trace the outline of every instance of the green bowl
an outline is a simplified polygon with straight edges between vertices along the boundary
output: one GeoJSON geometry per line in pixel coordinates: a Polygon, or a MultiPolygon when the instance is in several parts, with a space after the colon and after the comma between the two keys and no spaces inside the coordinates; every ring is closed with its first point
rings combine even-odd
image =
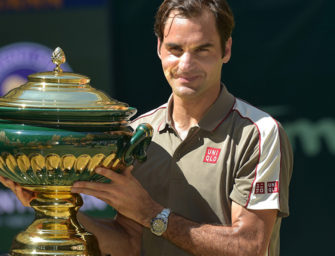
{"type": "Polygon", "coordinates": [[[0,119],[0,175],[10,179],[22,185],[51,185],[64,186],[71,185],[76,181],[90,181],[105,182],[109,180],[95,173],[95,167],[102,166],[118,170],[123,168],[128,165],[132,164],[135,159],[142,161],[146,158],[146,148],[150,142],[152,134],[152,129],[150,125],[146,124],[139,125],[134,133],[132,131],[130,127],[126,126],[115,127],[106,131],[101,127],[95,128],[95,132],[91,127],[63,127],[55,127],[17,123],[0,119]]]}

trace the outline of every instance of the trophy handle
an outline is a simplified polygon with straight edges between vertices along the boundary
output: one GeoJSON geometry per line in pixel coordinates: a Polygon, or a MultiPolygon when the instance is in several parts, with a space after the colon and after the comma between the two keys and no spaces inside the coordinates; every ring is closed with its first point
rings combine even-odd
{"type": "Polygon", "coordinates": [[[151,141],[153,133],[153,129],[151,125],[146,123],[141,123],[143,124],[138,125],[126,148],[122,159],[125,165],[129,166],[133,163],[134,159],[136,159],[141,162],[145,161],[147,156],[146,151],[151,141]]]}

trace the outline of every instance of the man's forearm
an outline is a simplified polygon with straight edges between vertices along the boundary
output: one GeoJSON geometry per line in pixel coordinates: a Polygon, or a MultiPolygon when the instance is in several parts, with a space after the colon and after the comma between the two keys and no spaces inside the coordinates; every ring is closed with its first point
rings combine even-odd
{"type": "Polygon", "coordinates": [[[123,256],[134,255],[139,255],[140,247],[140,239],[142,231],[142,227],[130,220],[125,218],[122,216],[118,216],[117,220],[109,219],[100,219],[94,218],[87,216],[80,212],[79,212],[77,217],[79,221],[85,228],[85,229],[94,234],[97,238],[99,243],[99,247],[103,255],[123,256]]]}
{"type": "Polygon", "coordinates": [[[204,224],[199,224],[173,213],[170,215],[167,229],[163,236],[179,247],[197,256],[203,255],[206,256],[214,255],[231,256],[261,256],[265,255],[266,250],[269,244],[270,238],[275,221],[277,217],[277,210],[272,209],[266,210],[249,210],[232,202],[232,225],[228,226],[204,224]]]}
{"type": "MultiPolygon", "coordinates": [[[[175,214],[171,214],[169,220],[168,228],[163,236],[182,249],[191,253],[194,255],[202,255],[206,256],[213,255],[222,255],[226,256],[239,255],[252,255],[249,253],[253,251],[253,255],[257,255],[254,249],[253,240],[247,240],[246,238],[247,234],[242,235],[239,227],[231,227],[215,225],[201,224],[195,223],[175,214]]],[[[256,236],[259,234],[250,234],[256,236]]]]}

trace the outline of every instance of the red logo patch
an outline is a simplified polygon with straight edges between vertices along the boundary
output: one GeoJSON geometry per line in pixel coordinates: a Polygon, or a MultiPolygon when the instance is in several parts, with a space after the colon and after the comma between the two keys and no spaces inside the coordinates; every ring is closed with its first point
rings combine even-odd
{"type": "Polygon", "coordinates": [[[265,194],[265,182],[257,182],[255,188],[255,194],[265,194]]]}
{"type": "Polygon", "coordinates": [[[279,185],[278,181],[274,181],[270,182],[267,182],[267,192],[270,193],[278,193],[279,191],[279,185]]]}
{"type": "Polygon", "coordinates": [[[205,156],[203,162],[212,163],[216,164],[219,157],[221,149],[215,148],[207,147],[205,156]]]}

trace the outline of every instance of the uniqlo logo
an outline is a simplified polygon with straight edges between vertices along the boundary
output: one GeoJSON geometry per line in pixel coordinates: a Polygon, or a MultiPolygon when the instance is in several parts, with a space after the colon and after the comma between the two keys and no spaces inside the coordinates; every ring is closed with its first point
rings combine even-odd
{"type": "Polygon", "coordinates": [[[265,194],[265,182],[257,182],[255,188],[255,194],[265,194]]]}
{"type": "Polygon", "coordinates": [[[221,149],[214,148],[208,147],[207,147],[205,156],[203,162],[212,163],[217,163],[220,153],[221,149]]]}
{"type": "Polygon", "coordinates": [[[278,193],[279,191],[279,185],[278,181],[274,181],[270,182],[267,182],[267,192],[270,193],[278,193]]]}

